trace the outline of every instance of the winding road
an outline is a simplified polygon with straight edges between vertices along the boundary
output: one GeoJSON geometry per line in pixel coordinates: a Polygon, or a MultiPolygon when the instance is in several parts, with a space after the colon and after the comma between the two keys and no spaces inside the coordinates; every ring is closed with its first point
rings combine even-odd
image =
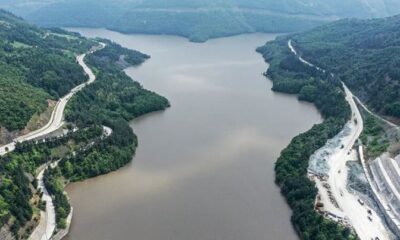
{"type": "MultiPolygon", "coordinates": [[[[328,157],[328,160],[330,168],[328,175],[329,177],[327,181],[330,187],[331,194],[336,201],[340,209],[325,209],[336,213],[339,212],[353,227],[360,239],[365,240],[375,239],[377,238],[381,240],[390,239],[389,235],[385,227],[384,222],[378,214],[374,210],[369,208],[364,204],[360,204],[358,196],[349,191],[347,187],[348,171],[346,164],[349,159],[355,143],[363,131],[363,120],[360,112],[356,104],[355,99],[368,111],[370,112],[366,107],[358,98],[357,99],[343,82],[346,99],[351,109],[352,119],[347,123],[347,127],[350,129],[350,133],[345,136],[341,139],[342,147],[337,148],[333,154],[328,157]],[[367,213],[371,210],[371,214],[367,213]]],[[[300,61],[307,65],[325,73],[325,70],[309,62],[300,56],[292,45],[292,40],[288,40],[288,46],[292,53],[296,55],[300,61]]],[[[318,184],[317,185],[320,193],[327,190],[318,184]]],[[[325,193],[321,193],[321,195],[326,195],[325,193]]],[[[329,205],[328,201],[325,205],[329,205]]]]}
{"type": "MultiPolygon", "coordinates": [[[[56,227],[56,215],[53,200],[51,196],[45,187],[43,177],[45,171],[49,166],[53,168],[58,165],[59,161],[57,161],[52,164],[48,164],[44,166],[44,167],[37,176],[38,186],[41,192],[43,192],[42,200],[46,202],[46,211],[40,211],[41,216],[39,224],[29,237],[29,240],[46,240],[55,239],[56,237],[52,238],[54,231],[56,227]]],[[[103,138],[109,137],[114,131],[110,128],[103,125],[103,138]]],[[[69,226],[68,226],[71,222],[73,209],[71,205],[71,211],[67,219],[67,229],[63,230],[62,236],[65,236],[68,232],[69,226]]],[[[61,233],[59,232],[57,235],[61,233]]]]}
{"type": "Polygon", "coordinates": [[[63,97],[59,99],[52,113],[49,121],[46,125],[39,129],[31,132],[25,135],[15,138],[12,142],[7,144],[0,147],[0,156],[14,150],[17,142],[22,142],[32,140],[46,135],[53,132],[61,127],[64,123],[64,111],[67,104],[74,94],[78,92],[83,89],[87,85],[93,83],[96,79],[94,74],[84,61],[87,54],[92,54],[92,53],[105,47],[105,43],[100,43],[100,46],[92,49],[88,53],[80,55],[76,58],[78,62],[82,67],[84,71],[88,76],[88,81],[77,86],[71,90],[68,94],[63,97]]]}
{"type": "MultiPolygon", "coordinates": [[[[52,113],[50,120],[46,125],[39,129],[22,136],[18,137],[8,144],[0,147],[0,156],[5,154],[14,150],[17,142],[22,142],[32,140],[46,135],[53,132],[61,127],[64,123],[64,111],[68,102],[76,93],[80,91],[89,84],[93,83],[96,79],[96,77],[92,70],[87,66],[84,60],[87,54],[91,54],[96,51],[100,50],[106,46],[103,42],[97,47],[95,47],[86,54],[79,55],[76,57],[77,61],[87,75],[89,80],[79,85],[74,88],[65,96],[59,99],[52,113]]],[[[51,197],[44,185],[43,178],[44,172],[47,166],[42,170],[41,170],[37,177],[39,189],[43,192],[42,200],[46,202],[46,211],[41,211],[41,219],[39,224],[28,239],[30,240],[50,240],[56,227],[56,219],[54,205],[51,197]]],[[[104,133],[107,137],[112,133],[111,129],[104,126],[104,133]]],[[[55,167],[58,163],[57,161],[54,165],[55,167]]]]}
{"type": "Polygon", "coordinates": [[[37,177],[38,183],[38,187],[43,194],[42,201],[46,202],[46,211],[41,211],[40,213],[41,215],[39,224],[33,232],[29,238],[29,240],[49,240],[53,234],[56,226],[56,217],[54,204],[51,196],[45,187],[43,179],[44,173],[47,167],[47,166],[42,170],[41,170],[37,177]]]}

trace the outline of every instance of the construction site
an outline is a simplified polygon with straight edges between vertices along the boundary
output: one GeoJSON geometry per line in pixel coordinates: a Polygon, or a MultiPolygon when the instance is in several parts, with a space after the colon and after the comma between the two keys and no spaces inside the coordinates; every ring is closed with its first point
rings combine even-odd
{"type": "Polygon", "coordinates": [[[398,237],[400,234],[400,173],[400,155],[393,159],[389,157],[388,154],[383,154],[383,155],[372,161],[368,165],[370,170],[367,174],[370,181],[371,186],[373,195],[382,211],[385,213],[385,217],[388,224],[398,237]]]}
{"type": "MultiPolygon", "coordinates": [[[[343,83],[346,99],[351,109],[351,118],[340,133],[330,140],[310,157],[308,171],[308,177],[315,182],[318,192],[315,207],[316,211],[327,218],[337,222],[346,227],[353,229],[360,239],[372,240],[395,239],[400,239],[400,131],[397,125],[370,111],[343,83]]],[[[325,70],[309,62],[301,57],[293,46],[289,39],[288,46],[292,53],[303,63],[325,73],[325,70]]]]}

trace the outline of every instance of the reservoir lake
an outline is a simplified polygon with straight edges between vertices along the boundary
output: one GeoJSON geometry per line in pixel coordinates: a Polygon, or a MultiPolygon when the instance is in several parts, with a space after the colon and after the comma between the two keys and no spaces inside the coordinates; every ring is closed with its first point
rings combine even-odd
{"type": "Polygon", "coordinates": [[[152,57],[141,65],[126,69],[126,73],[145,87],[168,98],[172,107],[162,112],[152,113],[131,121],[131,126],[139,140],[139,146],[132,162],[124,168],[107,175],[68,185],[67,190],[75,213],[67,240],[277,240],[294,240],[298,238],[290,222],[291,212],[274,181],[274,165],[280,153],[289,143],[293,137],[323,120],[314,105],[298,101],[295,96],[272,92],[272,82],[261,74],[269,67],[254,49],[277,36],[272,34],[250,34],[210,40],[205,43],[193,43],[180,37],[157,35],[127,35],[103,29],[70,29],[88,37],[98,37],[110,39],[125,47],[147,53],[152,57]]]}

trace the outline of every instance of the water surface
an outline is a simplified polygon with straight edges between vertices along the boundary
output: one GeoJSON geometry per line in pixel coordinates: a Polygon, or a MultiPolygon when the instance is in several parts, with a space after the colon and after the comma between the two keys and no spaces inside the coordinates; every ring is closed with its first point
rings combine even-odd
{"type": "Polygon", "coordinates": [[[290,141],[292,137],[310,128],[313,124],[321,121],[321,117],[312,105],[298,102],[295,97],[271,92],[271,82],[261,75],[268,68],[260,55],[255,52],[255,48],[273,39],[276,35],[262,34],[244,35],[213,40],[202,44],[190,43],[184,38],[165,36],[127,35],[99,29],[74,29],[86,36],[108,38],[126,47],[139,50],[153,57],[139,67],[127,69],[127,73],[146,87],[166,96],[173,106],[164,112],[153,113],[132,121],[131,125],[139,139],[139,147],[132,163],[120,170],[111,174],[68,186],[67,190],[74,206],[74,219],[68,240],[251,240],[281,239],[288,240],[297,239],[290,222],[291,213],[274,182],[274,164],[280,152],[290,141]]]}

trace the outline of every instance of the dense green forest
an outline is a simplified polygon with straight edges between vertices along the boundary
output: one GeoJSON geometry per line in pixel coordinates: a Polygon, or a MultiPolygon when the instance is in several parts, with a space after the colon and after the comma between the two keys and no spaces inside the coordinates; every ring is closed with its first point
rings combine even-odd
{"type": "Polygon", "coordinates": [[[111,42],[107,41],[107,47],[89,56],[87,60],[91,67],[96,70],[98,77],[95,83],[88,86],[74,97],[69,104],[66,117],[70,122],[79,127],[78,131],[69,134],[61,138],[51,138],[44,141],[18,143],[14,151],[0,158],[0,176],[2,180],[0,187],[0,218],[1,226],[7,224],[15,235],[22,237],[26,235],[33,229],[31,220],[34,216],[34,212],[41,207],[40,201],[35,201],[32,206],[32,199],[41,194],[33,189],[37,183],[28,179],[27,175],[34,176],[37,168],[43,164],[54,161],[59,160],[59,167],[47,169],[44,176],[45,186],[52,195],[56,210],[57,228],[64,228],[70,210],[70,206],[63,192],[64,182],[81,180],[110,172],[119,168],[131,161],[137,145],[137,139],[127,121],[133,118],[152,111],[162,110],[169,106],[169,102],[164,98],[154,93],[144,89],[125,74],[122,69],[128,62],[132,64],[140,64],[150,56],[135,51],[129,50],[111,42]],[[111,128],[113,133],[109,136],[105,136],[101,125],[105,125],[111,128]],[[127,59],[121,63],[121,58],[127,59]]]}
{"type": "Polygon", "coordinates": [[[115,71],[119,69],[124,69],[125,67],[139,65],[151,57],[138,51],[134,50],[127,49],[109,40],[105,39],[96,39],[108,45],[106,47],[95,53],[95,55],[90,57],[90,63],[95,69],[100,68],[104,71],[115,71]]]}
{"type": "Polygon", "coordinates": [[[51,99],[55,100],[64,95],[75,86],[85,81],[86,77],[81,68],[76,62],[74,54],[87,51],[94,43],[84,39],[76,35],[72,35],[61,30],[54,31],[42,29],[36,27],[28,24],[22,20],[4,11],[0,11],[0,123],[0,127],[5,127],[9,130],[18,130],[23,129],[34,114],[43,112],[48,106],[47,100],[51,99]]]}
{"type": "MultiPolygon", "coordinates": [[[[14,151],[0,157],[0,228],[5,227],[19,239],[27,239],[39,219],[39,209],[43,209],[44,204],[40,199],[41,194],[37,188],[36,174],[39,167],[52,162],[59,161],[59,166],[45,170],[44,183],[53,199],[56,209],[57,229],[64,228],[71,208],[63,192],[64,184],[70,181],[75,181],[104,174],[122,167],[131,160],[137,145],[137,139],[127,121],[146,113],[165,109],[170,105],[167,99],[145,89],[125,74],[123,68],[143,63],[149,56],[134,50],[129,50],[105,39],[89,40],[77,34],[58,29],[43,29],[27,24],[22,20],[6,12],[0,12],[0,41],[2,48],[0,54],[0,80],[10,85],[2,85],[1,89],[7,97],[18,92],[22,95],[12,98],[17,102],[1,108],[16,113],[13,119],[6,115],[2,119],[9,119],[10,123],[18,122],[15,129],[21,128],[31,116],[27,114],[39,111],[39,107],[45,108],[47,98],[56,99],[77,84],[86,81],[87,77],[76,62],[74,55],[85,52],[100,41],[106,42],[106,47],[88,56],[85,60],[98,77],[95,82],[87,86],[73,97],[67,106],[65,119],[69,121],[67,128],[71,131],[66,135],[42,140],[18,143],[14,151]],[[112,132],[109,136],[103,131],[103,125],[111,128],[112,132]],[[33,111],[29,111],[28,107],[32,107],[33,111]]],[[[0,101],[9,101],[4,95],[0,95],[0,101]]]]}
{"type": "Polygon", "coordinates": [[[393,0],[338,0],[334,1],[324,0],[284,0],[280,1],[272,0],[128,0],[70,0],[66,1],[58,0],[30,0],[28,5],[24,0],[6,1],[0,6],[21,15],[27,19],[42,26],[91,27],[103,27],[123,32],[135,33],[172,34],[187,37],[193,41],[205,41],[210,38],[253,32],[295,32],[307,29],[344,17],[382,17],[400,13],[400,2],[393,0]]]}
{"type": "Polygon", "coordinates": [[[55,208],[57,228],[61,228],[62,229],[66,228],[66,219],[71,211],[71,207],[67,197],[64,193],[64,184],[61,171],[59,167],[50,168],[50,167],[45,171],[43,180],[46,188],[49,193],[53,196],[54,208],[55,208]]]}
{"type": "MultiPolygon", "coordinates": [[[[400,117],[400,22],[400,16],[382,19],[364,20],[343,20],[302,33],[291,36],[294,46],[298,49],[305,59],[308,59],[317,65],[333,73],[341,80],[365,103],[374,111],[383,114],[398,117],[400,117]]],[[[284,44],[289,37],[284,37],[279,39],[277,44],[284,44]]]]}
{"type": "MultiPolygon", "coordinates": [[[[33,141],[16,144],[16,150],[0,158],[0,177],[1,181],[0,190],[0,228],[7,224],[15,235],[22,237],[34,229],[30,222],[36,210],[42,207],[40,201],[34,200],[40,194],[36,188],[37,184],[33,177],[36,173],[36,169],[43,164],[54,161],[72,154],[73,151],[77,151],[89,145],[93,141],[101,141],[102,127],[98,125],[91,126],[69,134],[61,138],[51,138],[44,141],[33,141]],[[28,224],[30,228],[25,231],[21,231],[21,228],[26,228],[28,224]]],[[[54,195],[57,202],[62,201],[63,197],[59,195],[59,178],[50,178],[46,176],[46,185],[53,186],[57,185],[57,188],[51,188],[50,190],[54,195]],[[52,182],[52,179],[57,180],[58,182],[52,182]]],[[[63,201],[63,209],[67,212],[68,209],[63,201]]],[[[61,227],[63,217],[58,218],[61,227]]],[[[46,175],[54,175],[50,170],[46,175]]]]}
{"type": "Polygon", "coordinates": [[[145,61],[149,56],[136,51],[126,49],[114,43],[107,41],[107,46],[103,49],[89,56],[87,60],[89,65],[96,70],[97,76],[97,80],[92,84],[76,95],[71,101],[66,111],[66,119],[74,123],[79,126],[89,125],[93,123],[100,123],[113,129],[113,134],[105,140],[94,145],[93,150],[89,152],[84,151],[71,158],[61,162],[61,168],[65,175],[73,181],[95,176],[115,170],[123,166],[132,159],[137,143],[136,137],[129,126],[128,121],[143,114],[164,109],[169,106],[168,100],[154,93],[143,88],[139,83],[134,81],[126,75],[122,68],[127,64],[138,65],[145,61]],[[125,61],[121,62],[121,55],[125,61]]]}
{"type": "Polygon", "coordinates": [[[313,102],[324,117],[324,122],[316,125],[308,131],[294,138],[288,146],[282,152],[275,165],[276,177],[276,182],[280,187],[282,192],[293,211],[292,222],[301,239],[357,239],[351,231],[323,217],[314,210],[314,204],[317,193],[315,185],[307,176],[307,170],[310,156],[330,139],[339,133],[350,117],[350,109],[346,101],[340,80],[335,76],[317,70],[301,62],[289,49],[287,43],[288,37],[282,37],[257,49],[271,65],[266,73],[273,83],[273,90],[286,93],[297,94],[300,100],[313,102]]]}
{"type": "MultiPolygon", "coordinates": [[[[399,57],[400,16],[385,19],[363,20],[343,20],[303,33],[280,37],[276,40],[265,45],[258,50],[271,65],[267,73],[273,82],[273,90],[289,93],[299,94],[299,99],[314,102],[326,119],[323,123],[314,127],[307,132],[296,137],[282,153],[276,164],[276,181],[293,211],[292,221],[301,237],[305,239],[348,239],[353,237],[347,229],[343,229],[337,225],[325,220],[314,211],[314,202],[317,192],[315,186],[306,176],[309,158],[313,152],[324,145],[326,140],[338,133],[347,117],[335,111],[333,92],[339,85],[340,80],[344,82],[365,102],[376,111],[385,114],[398,117],[400,108],[399,97],[399,57]],[[288,48],[288,39],[292,39],[296,48],[305,59],[325,69],[334,75],[326,74],[301,64],[288,48]],[[325,85],[327,89],[319,87],[325,85]]],[[[389,142],[381,136],[385,133],[372,117],[366,117],[365,128],[361,139],[368,147],[368,154],[373,157],[381,154],[389,146],[389,142]]],[[[342,109],[345,105],[336,103],[338,110],[342,109]]]]}
{"type": "MultiPolygon", "coordinates": [[[[347,229],[343,229],[337,225],[324,219],[315,212],[313,206],[316,195],[316,189],[314,185],[306,176],[309,158],[314,151],[325,144],[326,140],[335,135],[340,129],[347,118],[339,112],[335,112],[333,93],[339,86],[338,82],[343,81],[351,88],[353,92],[371,107],[374,111],[400,118],[399,71],[400,61],[399,57],[400,43],[400,16],[383,19],[363,20],[343,20],[302,33],[280,37],[257,50],[272,64],[267,74],[273,81],[273,90],[298,94],[300,99],[314,102],[326,119],[323,123],[314,127],[309,131],[296,137],[282,153],[276,164],[276,180],[293,211],[292,221],[301,237],[305,239],[348,239],[353,237],[347,229]],[[294,46],[305,59],[326,70],[329,75],[308,67],[298,61],[290,51],[288,47],[288,39],[292,39],[294,46]],[[329,87],[324,90],[320,85],[329,87]]],[[[376,157],[386,150],[390,144],[384,136],[385,132],[373,118],[367,117],[365,121],[365,128],[361,139],[368,147],[368,156],[376,157]]],[[[349,109],[342,104],[335,104],[338,108],[349,109]]]]}

